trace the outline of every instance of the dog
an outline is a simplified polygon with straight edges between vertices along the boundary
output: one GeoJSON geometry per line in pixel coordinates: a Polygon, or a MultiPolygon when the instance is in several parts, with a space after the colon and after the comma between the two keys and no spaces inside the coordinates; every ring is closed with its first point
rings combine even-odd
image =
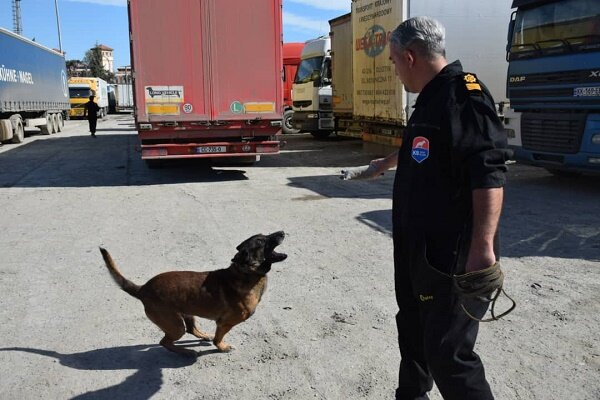
{"type": "Polygon", "coordinates": [[[267,275],[273,263],[281,262],[287,258],[286,254],[275,252],[275,248],[283,242],[285,234],[282,230],[268,235],[258,234],[250,237],[237,246],[237,251],[228,268],[205,272],[177,271],[163,273],[155,276],[142,286],[137,285],[125,278],[120,271],[108,251],[100,246],[100,252],[113,279],[123,290],[143,303],[147,317],[163,331],[165,335],[159,343],[167,349],[180,354],[198,356],[195,351],[174,344],[187,332],[203,340],[211,340],[220,352],[228,352],[233,348],[223,341],[224,336],[234,327],[252,316],[266,289],[267,283],[267,275]],[[216,331],[213,337],[200,330],[196,323],[195,316],[216,321],[216,331]]]}

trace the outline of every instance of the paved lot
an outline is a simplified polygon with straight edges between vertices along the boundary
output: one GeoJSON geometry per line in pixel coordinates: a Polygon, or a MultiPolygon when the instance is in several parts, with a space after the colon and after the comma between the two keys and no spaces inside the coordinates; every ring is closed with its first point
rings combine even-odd
{"type": "MultiPolygon", "coordinates": [[[[89,137],[86,121],[68,121],[65,132],[50,136],[30,135],[22,145],[0,146],[0,321],[0,399],[148,399],[198,398],[204,399],[392,399],[399,359],[396,338],[391,229],[391,172],[373,182],[340,181],[336,175],[341,167],[361,165],[380,154],[353,140],[314,140],[310,135],[293,135],[281,155],[266,157],[252,167],[211,166],[196,162],[177,162],[152,171],[141,161],[130,115],[114,115],[99,123],[98,138],[89,137]],[[139,284],[165,270],[206,270],[226,267],[240,242],[252,234],[284,229],[288,235],[280,250],[290,256],[271,271],[268,291],[252,319],[234,328],[226,339],[237,349],[227,354],[215,353],[212,345],[196,343],[190,335],[183,338],[203,354],[196,360],[183,359],[156,345],[163,335],[145,317],[140,303],[117,288],[106,271],[97,248],[105,245],[128,278],[139,284]]],[[[540,169],[513,164],[510,169],[502,227],[506,288],[520,305],[505,321],[482,325],[478,348],[498,399],[600,399],[600,345],[597,339],[600,323],[600,178],[559,179],[540,169]]],[[[202,326],[210,332],[215,324],[202,320],[202,326]]],[[[442,399],[435,390],[431,399],[442,399]]]]}

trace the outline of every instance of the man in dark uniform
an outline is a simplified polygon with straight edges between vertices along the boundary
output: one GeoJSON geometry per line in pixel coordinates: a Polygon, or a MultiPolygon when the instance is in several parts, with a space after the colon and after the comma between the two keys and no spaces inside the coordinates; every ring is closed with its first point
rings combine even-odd
{"type": "Polygon", "coordinates": [[[97,120],[98,116],[97,115],[100,110],[99,106],[94,101],[95,96],[91,95],[88,102],[84,104],[84,116],[87,116],[90,131],[92,137],[96,137],[95,132],[96,132],[97,120]]]}
{"type": "Polygon", "coordinates": [[[362,177],[374,177],[397,165],[393,197],[393,225],[396,298],[399,310],[396,318],[401,359],[396,399],[427,399],[434,380],[445,400],[490,400],[493,396],[485,377],[483,364],[474,349],[479,323],[465,314],[461,304],[476,318],[482,318],[488,307],[488,303],[460,298],[453,285],[452,275],[481,270],[493,265],[499,258],[496,236],[503,198],[505,162],[509,155],[502,125],[497,116],[493,99],[485,87],[474,74],[464,72],[459,61],[448,63],[445,57],[444,29],[438,21],[424,17],[416,17],[403,22],[391,34],[390,56],[398,76],[407,91],[420,94],[406,128],[400,150],[383,159],[373,160],[362,177]]]}

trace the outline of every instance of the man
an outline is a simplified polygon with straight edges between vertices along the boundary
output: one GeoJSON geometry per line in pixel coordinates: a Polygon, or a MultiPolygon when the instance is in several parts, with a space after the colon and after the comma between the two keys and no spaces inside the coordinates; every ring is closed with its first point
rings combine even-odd
{"type": "Polygon", "coordinates": [[[495,264],[499,257],[496,234],[503,198],[505,161],[508,157],[506,139],[491,96],[474,74],[464,72],[459,61],[448,63],[445,57],[445,30],[438,21],[424,17],[415,17],[400,24],[391,35],[390,54],[396,73],[407,91],[420,94],[406,128],[400,150],[383,159],[373,160],[368,169],[361,170],[363,177],[374,177],[397,165],[393,196],[393,219],[395,286],[399,311],[396,318],[401,359],[396,399],[427,399],[434,380],[445,400],[486,400],[494,398],[485,377],[483,363],[473,350],[478,330],[478,322],[464,312],[462,305],[476,318],[482,318],[488,307],[487,303],[460,297],[453,285],[452,275],[482,270],[495,264]]]}
{"type": "Polygon", "coordinates": [[[91,95],[88,102],[84,104],[84,116],[87,116],[90,131],[92,137],[96,137],[95,133],[97,124],[97,115],[100,110],[99,106],[94,101],[95,96],[91,95]]]}

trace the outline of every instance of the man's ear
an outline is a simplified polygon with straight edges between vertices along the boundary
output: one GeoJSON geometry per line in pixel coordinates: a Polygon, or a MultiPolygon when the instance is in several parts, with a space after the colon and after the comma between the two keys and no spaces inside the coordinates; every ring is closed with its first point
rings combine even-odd
{"type": "Polygon", "coordinates": [[[406,49],[405,51],[405,55],[407,63],[408,66],[412,68],[414,66],[415,60],[415,54],[413,50],[411,49],[406,49]]]}

